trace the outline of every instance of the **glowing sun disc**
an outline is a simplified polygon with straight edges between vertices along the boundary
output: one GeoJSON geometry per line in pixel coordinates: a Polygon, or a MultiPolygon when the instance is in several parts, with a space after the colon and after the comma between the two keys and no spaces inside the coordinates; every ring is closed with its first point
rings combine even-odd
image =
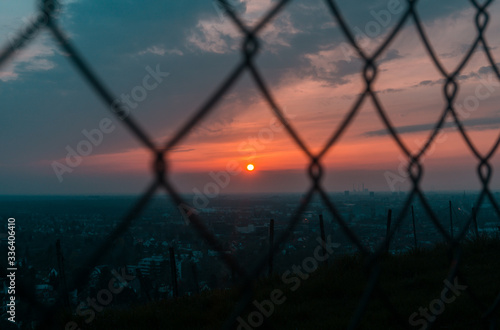
{"type": "Polygon", "coordinates": [[[246,168],[247,168],[248,171],[253,171],[255,168],[253,164],[248,164],[246,168]]]}

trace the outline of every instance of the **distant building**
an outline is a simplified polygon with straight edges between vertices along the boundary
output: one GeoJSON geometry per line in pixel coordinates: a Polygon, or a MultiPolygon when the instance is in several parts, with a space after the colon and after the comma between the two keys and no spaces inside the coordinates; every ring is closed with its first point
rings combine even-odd
{"type": "Polygon", "coordinates": [[[140,260],[137,266],[138,270],[139,268],[142,274],[146,276],[153,275],[157,276],[161,273],[162,269],[165,265],[165,259],[163,256],[159,255],[160,256],[153,256],[140,260]]]}
{"type": "Polygon", "coordinates": [[[350,193],[347,189],[345,192],[344,190],[344,195],[347,196],[349,196],[350,193]]]}
{"type": "Polygon", "coordinates": [[[254,233],[255,231],[255,226],[252,224],[247,225],[249,226],[240,227],[236,226],[236,231],[240,233],[245,234],[254,233]]]}
{"type": "Polygon", "coordinates": [[[374,191],[370,192],[370,197],[374,197],[374,192],[372,192],[374,191]]]}

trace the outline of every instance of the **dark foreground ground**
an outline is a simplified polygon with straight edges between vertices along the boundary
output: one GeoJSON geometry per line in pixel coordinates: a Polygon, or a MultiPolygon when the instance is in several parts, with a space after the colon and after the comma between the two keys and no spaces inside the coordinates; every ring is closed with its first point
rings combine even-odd
{"type": "MultiPolygon", "coordinates": [[[[359,328],[364,329],[424,329],[427,323],[425,315],[427,309],[429,319],[433,317],[433,310],[438,316],[434,328],[439,329],[500,329],[498,323],[492,328],[487,327],[480,319],[500,295],[500,240],[480,239],[473,242],[464,243],[457,289],[446,289],[442,299],[442,295],[450,265],[448,249],[443,245],[429,251],[414,251],[404,255],[386,257],[380,270],[379,291],[385,293],[387,300],[380,294],[373,294],[367,306],[367,312],[363,314],[359,328]],[[388,308],[388,304],[392,306],[393,312],[388,308]]],[[[363,261],[356,255],[338,259],[312,273],[309,278],[291,283],[284,283],[281,275],[257,281],[255,286],[257,294],[254,298],[260,305],[265,300],[270,301],[271,293],[278,288],[283,294],[275,297],[275,301],[285,301],[280,304],[264,304],[269,317],[262,317],[255,305],[240,315],[248,323],[250,315],[254,320],[237,329],[266,329],[270,328],[287,329],[347,329],[362,299],[364,290],[369,284],[367,275],[363,270],[363,261]],[[264,318],[264,323],[257,327],[264,318]],[[290,290],[298,285],[295,291],[290,290]]],[[[206,292],[198,296],[180,298],[175,301],[168,301],[135,307],[129,310],[103,310],[90,324],[86,324],[83,318],[65,317],[59,328],[64,329],[69,319],[77,322],[81,329],[221,329],[237,301],[238,289],[206,292]]],[[[500,320],[500,307],[492,312],[500,320]]]]}

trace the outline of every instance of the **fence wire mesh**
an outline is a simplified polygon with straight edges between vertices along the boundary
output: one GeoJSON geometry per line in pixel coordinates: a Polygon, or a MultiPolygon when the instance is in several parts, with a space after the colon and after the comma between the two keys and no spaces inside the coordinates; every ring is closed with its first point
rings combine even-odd
{"type": "MultiPolygon", "coordinates": [[[[500,218],[500,209],[489,187],[492,176],[491,160],[500,145],[500,136],[487,154],[481,154],[472,141],[454,106],[459,86],[458,78],[475,51],[482,49],[497,79],[500,80],[500,73],[484,34],[489,22],[488,8],[494,0],[485,1],[469,0],[475,11],[475,25],[477,36],[456,68],[450,72],[446,70],[435,51],[423,27],[418,11],[418,0],[407,0],[405,9],[398,22],[371,55],[362,49],[334,0],[323,1],[348,42],[363,61],[363,71],[364,89],[319,153],[314,153],[307,148],[299,133],[287,120],[255,63],[255,59],[260,49],[259,34],[267,24],[289,4],[291,0],[276,1],[263,18],[253,27],[247,26],[226,0],[217,0],[233,23],[237,26],[244,40],[241,49],[241,60],[217,89],[185,124],[181,126],[171,138],[162,145],[156,145],[143,128],[130,116],[123,116],[125,110],[115,105],[113,95],[85,58],[60,27],[56,15],[61,5],[56,0],[44,0],[40,4],[36,21],[25,28],[0,52],[0,67],[7,63],[43,29],[49,30],[62,49],[68,54],[68,59],[115,116],[120,117],[127,128],[155,158],[151,170],[154,180],[119,224],[84,263],[81,271],[69,286],[79,290],[86,284],[91,271],[98,263],[101,256],[111,249],[113,242],[125,232],[157,191],[163,189],[176,205],[188,205],[170,182],[168,157],[171,151],[187,137],[191,129],[198,125],[209,114],[228,91],[245,72],[249,73],[272,112],[285,128],[289,136],[310,161],[306,172],[311,182],[304,198],[291,217],[285,231],[275,239],[269,253],[274,255],[293,231],[314,195],[318,194],[344,233],[366,259],[365,268],[367,278],[366,287],[357,307],[353,312],[349,329],[358,328],[372,298],[375,294],[385,305],[402,328],[409,328],[406,319],[379,285],[382,261],[387,247],[410,209],[413,199],[419,199],[433,224],[450,247],[448,279],[451,283],[456,276],[462,284],[468,282],[460,271],[462,257],[460,241],[464,239],[473,220],[472,214],[455,238],[445,229],[432,209],[420,186],[424,170],[422,159],[442,129],[447,117],[451,116],[461,136],[477,161],[477,175],[482,187],[474,206],[477,211],[487,198],[500,218]],[[362,243],[359,236],[353,232],[333,201],[322,186],[323,172],[322,159],[348,128],[364,102],[372,103],[390,135],[407,158],[409,163],[407,170],[412,186],[394,223],[387,236],[374,252],[370,252],[362,243]],[[373,86],[379,72],[376,62],[409,20],[413,22],[423,45],[433,63],[444,80],[443,91],[445,106],[427,141],[418,152],[412,153],[400,136],[391,121],[373,86]]],[[[237,276],[241,289],[238,303],[224,324],[224,328],[231,329],[235,327],[237,317],[242,314],[253,299],[252,283],[266,269],[269,255],[262,257],[255,268],[249,271],[231,255],[224,253],[223,245],[210,232],[196,213],[190,213],[189,218],[193,229],[218,253],[223,261],[237,276]]],[[[23,299],[42,315],[39,327],[43,329],[53,328],[56,316],[63,307],[62,303],[46,306],[39,302],[29,289],[21,287],[17,290],[23,299]]],[[[498,329],[498,322],[494,314],[500,305],[500,292],[490,305],[486,304],[474,294],[473,287],[466,292],[483,311],[482,318],[470,326],[485,325],[491,329],[498,329]]],[[[1,276],[6,275],[3,269],[1,276]]]]}

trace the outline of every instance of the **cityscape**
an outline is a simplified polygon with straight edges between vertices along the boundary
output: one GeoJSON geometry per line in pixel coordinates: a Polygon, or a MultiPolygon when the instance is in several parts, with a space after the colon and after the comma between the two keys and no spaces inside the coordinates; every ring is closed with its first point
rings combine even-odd
{"type": "MultiPolygon", "coordinates": [[[[164,195],[153,198],[145,209],[121,237],[114,241],[109,252],[105,253],[91,272],[87,283],[81,291],[66,289],[87,258],[104,242],[120,222],[137,198],[132,196],[1,196],[0,201],[0,216],[4,219],[11,216],[16,219],[18,281],[32,288],[37,298],[43,303],[54,304],[61,291],[67,294],[68,303],[82,315],[92,308],[86,297],[94,297],[116,272],[130,277],[118,299],[113,300],[113,306],[119,308],[172,298],[176,295],[192,295],[209,290],[230,288],[234,283],[234,273],[221,262],[219,254],[207,242],[200,240],[183,209],[175,205],[164,195]]],[[[276,237],[288,230],[291,219],[305,195],[300,194],[254,195],[225,195],[211,201],[210,207],[196,210],[208,231],[221,243],[225,253],[233,256],[249,268],[268,253],[271,218],[276,237]]],[[[328,194],[345,223],[369,251],[374,252],[382,243],[387,232],[388,212],[392,212],[394,220],[401,210],[407,194],[403,192],[372,192],[362,186],[361,189],[328,194]]],[[[349,239],[324,203],[316,196],[312,200],[287,239],[280,247],[273,260],[274,272],[279,274],[312,252],[320,236],[320,215],[324,223],[324,232],[335,245],[333,257],[357,253],[357,248],[349,239]]],[[[443,236],[427,215],[420,203],[415,202],[413,215],[405,215],[391,242],[389,250],[391,254],[400,254],[415,249],[415,242],[419,248],[430,248],[443,240],[443,236]]],[[[450,230],[450,210],[454,236],[458,235],[470,217],[478,193],[464,192],[434,192],[426,194],[430,205],[444,228],[450,230]]],[[[485,202],[477,214],[477,225],[480,234],[498,238],[500,227],[491,204],[485,202]]],[[[2,319],[7,319],[8,282],[6,277],[0,297],[3,303],[2,319]]],[[[25,320],[29,320],[29,309],[16,312],[25,320]]],[[[7,247],[7,234],[2,234],[2,249],[7,247]]],[[[475,234],[471,225],[464,238],[469,238],[475,234]]]]}

